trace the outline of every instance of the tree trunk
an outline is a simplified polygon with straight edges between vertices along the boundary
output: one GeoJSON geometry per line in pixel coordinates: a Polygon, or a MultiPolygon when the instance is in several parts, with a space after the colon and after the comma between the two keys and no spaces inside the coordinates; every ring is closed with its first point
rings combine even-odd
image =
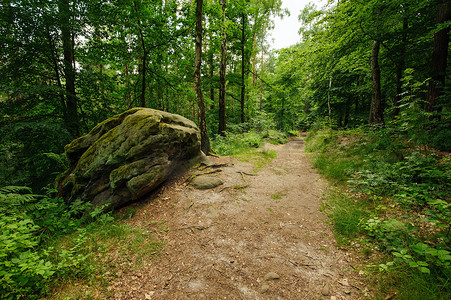
{"type": "Polygon", "coordinates": [[[384,109],[381,97],[381,82],[380,75],[381,77],[379,63],[378,59],[380,47],[380,40],[374,40],[372,49],[371,58],[372,85],[372,96],[370,110],[369,120],[369,124],[383,124],[384,122],[383,113],[384,109]]]}
{"type": "MultiPolygon", "coordinates": [[[[60,75],[60,71],[57,57],[55,44],[50,34],[50,32],[48,28],[47,29],[47,37],[49,44],[50,53],[52,64],[53,69],[55,73],[55,77],[58,87],[62,90],[63,88],[60,75]]],[[[60,100],[62,111],[63,116],[63,120],[67,120],[67,111],[65,98],[63,93],[60,93],[60,100]]]]}
{"type": "Polygon", "coordinates": [[[66,0],[60,0],[58,3],[58,7],[61,18],[61,30],[63,50],[63,58],[64,70],[66,96],[66,117],[65,121],[68,131],[75,137],[80,136],[79,124],[78,109],[75,85],[74,53],[73,42],[70,23],[71,17],[69,2],[66,0]]]}
{"type": "Polygon", "coordinates": [[[403,16],[403,31],[401,43],[399,53],[399,59],[398,63],[396,67],[396,94],[394,98],[393,105],[394,109],[393,110],[393,117],[399,116],[400,111],[400,107],[402,96],[401,97],[402,89],[402,76],[404,69],[405,60],[405,56],[407,40],[408,20],[407,16],[403,16]]]}
{"type": "MultiPolygon", "coordinates": [[[[223,26],[223,30],[221,44],[221,52],[220,73],[220,77],[219,100],[219,122],[218,133],[224,136],[226,129],[226,107],[225,103],[226,87],[226,77],[227,55],[227,34],[223,26]]],[[[225,22],[225,8],[226,10],[225,0],[219,0],[222,7],[223,18],[223,22],[225,22]]]]}
{"type": "Polygon", "coordinates": [[[261,42],[261,69],[260,92],[260,105],[259,110],[262,111],[262,107],[263,89],[263,80],[264,64],[263,66],[264,57],[263,40],[261,42]]]}
{"type": "Polygon", "coordinates": [[[350,100],[349,96],[346,100],[345,105],[345,111],[344,122],[343,126],[346,127],[347,127],[348,123],[349,123],[350,107],[350,100]]]}
{"type": "MultiPolygon", "coordinates": [[[[448,26],[434,34],[434,40],[431,69],[431,79],[429,83],[427,98],[425,109],[427,112],[438,111],[437,102],[438,98],[440,97],[445,86],[446,71],[448,50],[449,36],[450,27],[448,26]]],[[[451,4],[447,3],[440,3],[437,6],[436,25],[451,20],[451,4]]]]}
{"type": "Polygon", "coordinates": [[[131,94],[131,92],[129,86],[130,85],[129,80],[129,75],[128,64],[126,64],[125,67],[125,76],[126,84],[125,82],[126,92],[124,96],[124,99],[127,104],[127,105],[129,109],[133,107],[132,99],[131,94]]]}
{"type": "MultiPolygon", "coordinates": [[[[215,92],[213,83],[214,69],[215,68],[214,63],[214,55],[213,57],[214,52],[213,47],[213,43],[210,37],[210,42],[209,61],[210,69],[209,67],[210,86],[210,95],[211,103],[214,103],[215,96],[215,92]]],[[[212,109],[215,107],[209,107],[212,109]]]]}
{"type": "Polygon", "coordinates": [[[245,123],[245,111],[244,113],[245,107],[245,61],[246,63],[245,56],[245,30],[246,20],[246,16],[243,12],[242,16],[241,43],[241,97],[240,101],[241,107],[241,123],[245,123]]]}
{"type": "Polygon", "coordinates": [[[196,96],[199,112],[199,128],[201,132],[201,150],[206,154],[210,154],[210,144],[207,127],[206,120],[206,110],[205,103],[203,97],[201,82],[201,71],[202,49],[202,16],[203,0],[196,0],[196,23],[195,54],[194,80],[196,96]]]}
{"type": "MultiPolygon", "coordinates": [[[[147,61],[147,53],[146,46],[142,29],[142,26],[141,21],[138,17],[138,33],[139,39],[141,43],[142,51],[143,51],[141,59],[141,65],[139,69],[141,77],[141,92],[139,98],[139,102],[141,107],[146,107],[146,83],[147,61]]],[[[138,10],[137,3],[135,0],[134,3],[135,13],[138,14],[138,10]]]]}
{"type": "Polygon", "coordinates": [[[256,47],[256,34],[254,34],[253,39],[253,87],[255,87],[256,83],[256,54],[257,56],[256,47]]]}
{"type": "Polygon", "coordinates": [[[142,107],[146,107],[146,65],[146,61],[145,54],[144,54],[141,60],[142,65],[141,66],[140,71],[141,69],[141,87],[140,102],[140,106],[142,107]]]}
{"type": "Polygon", "coordinates": [[[330,98],[332,97],[330,96],[331,90],[330,92],[332,85],[332,76],[330,76],[329,86],[328,93],[328,114],[330,127],[332,128],[332,124],[331,107],[331,103],[330,98]]]}

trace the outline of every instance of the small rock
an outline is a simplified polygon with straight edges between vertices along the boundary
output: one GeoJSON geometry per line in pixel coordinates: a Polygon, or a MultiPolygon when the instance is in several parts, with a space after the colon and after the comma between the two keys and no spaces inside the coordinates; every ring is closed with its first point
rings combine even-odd
{"type": "Polygon", "coordinates": [[[280,277],[277,273],[273,272],[270,272],[266,274],[264,278],[265,281],[274,280],[280,279],[280,277]]]}
{"type": "Polygon", "coordinates": [[[198,176],[192,180],[191,184],[197,189],[203,190],[207,189],[211,189],[223,184],[223,183],[219,178],[210,176],[198,176]]]}
{"type": "Polygon", "coordinates": [[[348,279],[344,278],[343,280],[339,281],[338,282],[344,286],[349,286],[348,279]]]}
{"type": "Polygon", "coordinates": [[[335,296],[331,296],[330,300],[337,300],[337,297],[335,296]]]}
{"type": "Polygon", "coordinates": [[[324,296],[329,296],[330,294],[330,287],[328,283],[321,289],[321,294],[324,296]]]}
{"type": "Polygon", "coordinates": [[[351,295],[351,291],[349,290],[345,290],[345,292],[344,290],[345,294],[349,295],[350,293],[351,295]]]}
{"type": "Polygon", "coordinates": [[[261,293],[265,293],[269,291],[269,287],[270,288],[268,284],[263,284],[261,287],[261,293]]]}

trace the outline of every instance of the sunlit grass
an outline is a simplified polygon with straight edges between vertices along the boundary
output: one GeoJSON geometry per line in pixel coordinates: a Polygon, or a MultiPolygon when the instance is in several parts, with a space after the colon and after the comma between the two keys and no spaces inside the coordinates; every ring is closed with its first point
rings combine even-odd
{"type": "Polygon", "coordinates": [[[254,166],[253,173],[257,172],[261,169],[268,165],[277,155],[277,153],[275,150],[267,151],[263,150],[265,151],[249,151],[234,155],[238,160],[249,162],[253,164],[254,166]]]}

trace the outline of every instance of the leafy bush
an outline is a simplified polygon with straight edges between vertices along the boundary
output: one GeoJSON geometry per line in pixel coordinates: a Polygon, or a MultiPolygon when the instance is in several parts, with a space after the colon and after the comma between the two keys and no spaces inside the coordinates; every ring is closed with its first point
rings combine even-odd
{"type": "Polygon", "coordinates": [[[41,121],[43,122],[25,122],[8,125],[0,128],[0,182],[4,185],[13,185],[30,186],[34,191],[39,191],[44,187],[53,183],[54,176],[48,176],[60,172],[64,169],[63,163],[63,159],[57,155],[63,151],[64,146],[72,140],[72,138],[65,128],[63,123],[41,121]]]}
{"type": "Polygon", "coordinates": [[[233,155],[241,153],[253,148],[259,148],[263,144],[263,140],[261,136],[254,132],[250,132],[241,134],[236,134],[227,132],[225,137],[221,136],[215,136],[212,140],[212,149],[220,155],[233,155]]]}
{"type": "Polygon", "coordinates": [[[55,275],[63,272],[73,264],[74,256],[66,256],[66,262],[60,261],[56,264],[50,256],[50,250],[41,247],[42,240],[55,234],[69,231],[80,225],[80,221],[71,219],[73,212],[59,199],[53,199],[43,196],[32,194],[30,188],[14,186],[0,187],[0,241],[3,246],[0,250],[0,276],[2,277],[0,295],[5,299],[21,297],[35,298],[46,289],[46,284],[55,275]]]}
{"type": "Polygon", "coordinates": [[[267,130],[272,130],[276,128],[276,124],[272,115],[267,113],[263,111],[257,111],[255,116],[253,116],[250,120],[250,129],[260,132],[267,130]]]}
{"type": "MultiPolygon", "coordinates": [[[[451,205],[448,201],[451,197],[451,167],[449,159],[434,156],[433,152],[403,139],[403,134],[389,127],[384,129],[357,134],[355,138],[343,138],[350,132],[333,132],[327,130],[310,133],[307,139],[307,148],[315,152],[313,164],[323,174],[353,188],[354,193],[347,196],[331,194],[328,201],[333,222],[339,240],[354,238],[360,239],[362,234],[366,235],[366,240],[375,245],[390,257],[389,261],[375,266],[381,271],[391,271],[402,270],[407,267],[413,269],[416,277],[420,282],[434,282],[437,293],[445,294],[450,292],[447,282],[451,274],[451,240],[450,236],[451,226],[451,205]],[[434,276],[435,280],[427,279],[426,276],[434,276]]],[[[418,287],[419,295],[422,287],[418,287]]]]}
{"type": "Polygon", "coordinates": [[[76,202],[69,206],[61,198],[32,194],[31,189],[26,187],[9,186],[0,188],[0,242],[2,246],[0,250],[0,299],[16,299],[20,298],[37,299],[46,292],[48,288],[63,278],[69,278],[97,276],[101,277],[101,273],[107,266],[99,266],[99,252],[103,253],[111,247],[122,247],[124,251],[132,251],[128,248],[133,246],[133,253],[142,255],[149,253],[157,254],[162,244],[152,240],[150,236],[144,237],[142,229],[130,229],[127,225],[114,222],[114,218],[108,214],[104,214],[102,208],[93,209],[89,215],[85,213],[90,205],[76,202]],[[129,239],[133,236],[133,242],[124,243],[125,239],[129,239]],[[84,213],[85,218],[77,218],[84,213]]]}
{"type": "Polygon", "coordinates": [[[55,267],[48,259],[44,253],[34,250],[39,244],[39,239],[36,234],[39,228],[32,220],[23,216],[7,216],[0,213],[0,243],[3,245],[0,249],[0,270],[1,284],[0,295],[2,298],[11,299],[18,297],[23,297],[32,295],[40,291],[45,288],[45,284],[55,272],[55,267]]]}

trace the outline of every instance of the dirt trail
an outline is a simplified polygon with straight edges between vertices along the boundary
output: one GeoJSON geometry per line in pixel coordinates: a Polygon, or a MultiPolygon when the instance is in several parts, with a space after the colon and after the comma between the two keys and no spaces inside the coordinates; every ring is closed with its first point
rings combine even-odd
{"type": "Polygon", "coordinates": [[[133,223],[146,227],[165,242],[164,253],[138,269],[121,274],[110,284],[109,289],[116,299],[362,299],[364,286],[358,281],[347,254],[336,248],[334,238],[325,215],[319,211],[322,194],[325,184],[312,168],[309,159],[305,156],[302,138],[296,138],[284,145],[266,145],[266,150],[277,150],[277,157],[251,177],[255,166],[251,163],[227,157],[215,159],[217,163],[228,163],[221,172],[213,174],[223,180],[225,184],[214,189],[201,191],[185,185],[183,178],[163,188],[157,199],[145,205],[132,219],[133,223]]]}

